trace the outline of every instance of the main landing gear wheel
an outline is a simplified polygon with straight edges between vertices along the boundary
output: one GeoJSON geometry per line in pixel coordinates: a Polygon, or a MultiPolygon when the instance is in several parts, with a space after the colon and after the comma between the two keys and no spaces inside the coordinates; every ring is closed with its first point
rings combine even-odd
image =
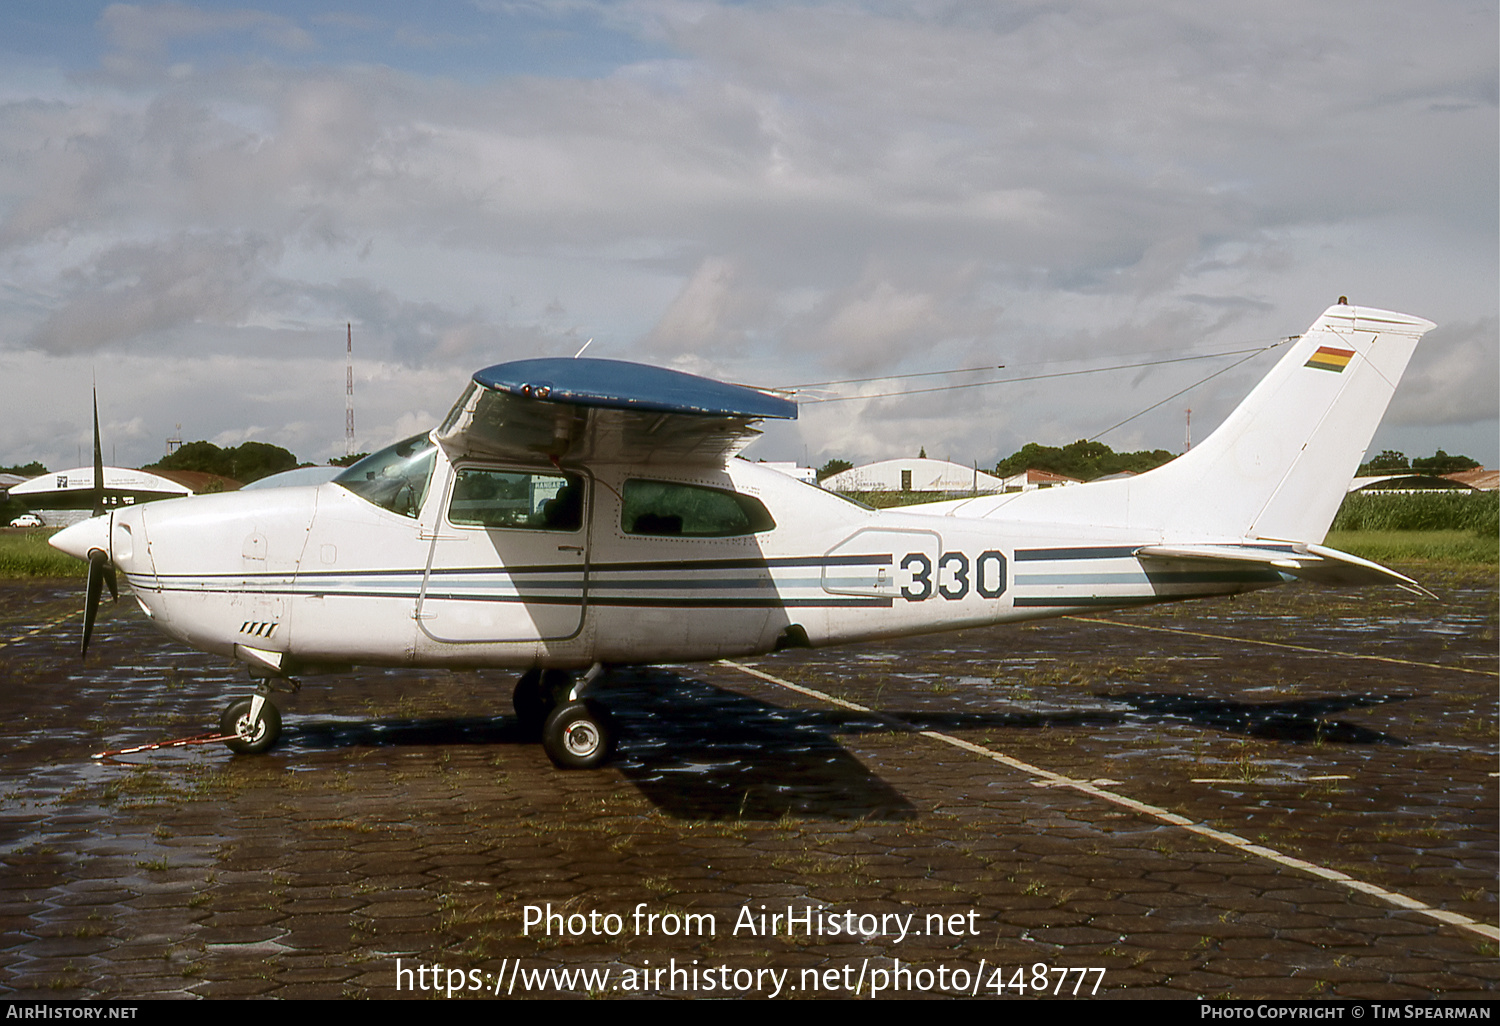
{"type": "Polygon", "coordinates": [[[534,737],[541,732],[549,716],[559,704],[566,701],[571,687],[571,674],[566,671],[533,669],[520,676],[513,693],[513,706],[523,731],[534,737]]]}
{"type": "Polygon", "coordinates": [[[563,703],[550,714],[544,726],[542,739],[544,750],[556,766],[562,769],[593,769],[606,763],[614,751],[615,728],[611,717],[603,706],[591,699],[563,703]]]}
{"type": "Polygon", "coordinates": [[[222,735],[236,735],[224,743],[233,751],[240,754],[260,754],[272,748],[280,738],[281,720],[278,709],[269,701],[262,701],[258,719],[251,720],[252,698],[242,698],[231,703],[221,716],[220,725],[222,735]]]}

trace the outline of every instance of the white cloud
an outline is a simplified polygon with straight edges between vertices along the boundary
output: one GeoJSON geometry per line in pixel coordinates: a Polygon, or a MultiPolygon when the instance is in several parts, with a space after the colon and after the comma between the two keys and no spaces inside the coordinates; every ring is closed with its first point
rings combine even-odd
{"type": "Polygon", "coordinates": [[[159,77],[163,69],[181,74],[180,69],[166,65],[172,43],[181,40],[243,34],[279,49],[294,51],[314,49],[315,43],[310,34],[285,17],[248,9],[215,11],[180,3],[167,3],[144,6],[118,3],[105,8],[100,19],[100,27],[112,47],[103,59],[103,68],[116,80],[135,83],[159,77]]]}
{"type": "Polygon", "coordinates": [[[748,328],[763,323],[768,298],[763,290],[745,286],[738,278],[737,269],[733,261],[722,258],[708,258],[702,262],[655,327],[647,343],[647,351],[665,355],[695,353],[705,349],[718,350],[743,348],[748,328]]]}
{"type": "MultiPolygon", "coordinates": [[[[644,358],[771,384],[838,376],[1243,341],[1298,331],[1340,293],[1470,328],[1434,334],[1397,401],[1393,425],[1495,419],[1497,148],[1494,6],[1472,3],[1262,4],[1240,13],[1163,1],[1142,4],[830,3],[514,0],[484,5],[498,27],[556,19],[569,35],[627,33],[669,52],[593,78],[541,74],[450,77],[427,71],[447,28],[434,24],[418,69],[396,49],[319,65],[320,33],[350,28],[316,3],[302,16],[169,5],[109,7],[98,27],[108,46],[102,66],[73,77],[0,73],[0,352],[80,353],[158,355],[201,370],[227,354],[309,360],[301,380],[235,380],[277,406],[276,418],[227,404],[205,408],[204,437],[302,421],[292,408],[323,401],[312,370],[341,381],[339,327],[352,320],[364,359],[454,377],[508,357],[571,352],[593,335],[599,355],[644,358]]],[[[926,436],[929,450],[990,461],[1013,440],[1072,441],[1187,383],[1151,374],[1127,402],[1128,383],[1077,379],[1066,391],[1005,397],[999,415],[976,417],[962,392],[952,402],[886,403],[833,419],[810,413],[794,446],[827,420],[831,445],[859,446],[872,458],[926,436]]],[[[1207,424],[1223,415],[1249,380],[1239,372],[1189,397],[1207,424]]],[[[1178,445],[1179,410],[1130,425],[1145,444],[1178,445]]],[[[194,406],[197,400],[153,384],[138,399],[194,406]]],[[[0,412],[0,441],[32,436],[0,412]]],[[[417,395],[412,405],[441,412],[447,402],[417,395]]]]}
{"type": "Polygon", "coordinates": [[[1500,325],[1494,317],[1439,326],[1425,336],[1414,355],[1386,418],[1391,425],[1468,425],[1500,419],[1500,398],[1496,398],[1500,380],[1500,325]]]}
{"type": "Polygon", "coordinates": [[[52,352],[88,351],[130,343],[144,336],[164,334],[196,320],[232,325],[243,321],[277,252],[274,243],[251,236],[233,237],[217,234],[193,237],[179,235],[146,244],[121,244],[97,256],[81,267],[69,269],[59,283],[65,291],[63,301],[28,335],[23,344],[52,352]]]}

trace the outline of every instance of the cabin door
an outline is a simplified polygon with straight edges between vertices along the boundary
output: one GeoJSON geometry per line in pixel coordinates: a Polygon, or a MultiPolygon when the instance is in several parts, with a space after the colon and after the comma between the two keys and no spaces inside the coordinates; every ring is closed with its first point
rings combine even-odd
{"type": "Polygon", "coordinates": [[[415,613],[420,630],[435,641],[452,643],[549,641],[568,639],[581,631],[585,612],[588,574],[590,480],[578,473],[481,465],[459,465],[451,476],[432,531],[431,549],[415,613]]]}

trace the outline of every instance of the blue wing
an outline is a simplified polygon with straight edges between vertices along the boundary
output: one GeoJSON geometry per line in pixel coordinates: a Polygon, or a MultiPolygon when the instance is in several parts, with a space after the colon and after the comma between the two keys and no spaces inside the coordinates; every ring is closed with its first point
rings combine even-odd
{"type": "Polygon", "coordinates": [[[723,462],[760,433],[754,424],[764,419],[796,419],[796,403],[764,391],[657,367],[610,360],[553,358],[516,361],[477,371],[469,387],[439,428],[436,438],[452,458],[469,455],[508,459],[608,462],[723,462]]]}

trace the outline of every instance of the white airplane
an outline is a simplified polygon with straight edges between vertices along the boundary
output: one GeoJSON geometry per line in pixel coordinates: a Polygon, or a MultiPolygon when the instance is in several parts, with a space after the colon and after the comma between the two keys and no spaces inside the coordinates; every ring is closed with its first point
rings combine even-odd
{"type": "Polygon", "coordinates": [[[615,732],[606,709],[586,693],[609,666],[751,657],[791,647],[855,642],[1253,590],[1299,578],[1334,585],[1416,582],[1385,567],[1320,545],[1414,348],[1432,322],[1341,302],[1325,312],[1216,431],[1190,453],[1130,479],[876,511],[736,457],[764,418],[795,418],[796,404],[775,394],[653,367],[594,359],[532,359],[481,369],[440,426],[367,457],[329,483],[175,499],[116,509],[58,533],[51,544],[90,563],[83,649],[95,618],[101,582],[123,573],[143,611],[166,633],[202,650],[243,660],[258,686],[226,709],[220,727],[235,752],[263,752],[276,742],[281,722],[271,692],[296,689],[296,677],[369,666],[516,667],[515,711],[560,768],[597,767],[611,754],[615,732]]]}

